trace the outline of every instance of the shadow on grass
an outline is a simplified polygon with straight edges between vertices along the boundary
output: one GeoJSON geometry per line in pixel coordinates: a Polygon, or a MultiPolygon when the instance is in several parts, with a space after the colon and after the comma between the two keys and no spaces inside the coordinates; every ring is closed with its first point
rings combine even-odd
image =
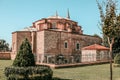
{"type": "Polygon", "coordinates": [[[54,76],[52,80],[73,80],[71,79],[63,79],[55,77],[54,76]]]}

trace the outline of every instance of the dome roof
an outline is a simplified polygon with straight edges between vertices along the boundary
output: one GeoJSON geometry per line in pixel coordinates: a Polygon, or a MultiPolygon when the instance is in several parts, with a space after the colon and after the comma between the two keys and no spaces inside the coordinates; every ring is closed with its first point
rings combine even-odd
{"type": "Polygon", "coordinates": [[[56,13],[54,16],[49,16],[48,19],[50,18],[51,19],[65,19],[70,20],[70,18],[69,11],[66,18],[62,17],[58,15],[57,10],[56,13]]]}
{"type": "Polygon", "coordinates": [[[48,19],[52,19],[50,18],[55,19],[66,19],[71,20],[68,18],[64,18],[60,16],[49,16],[48,19]]]}
{"type": "Polygon", "coordinates": [[[37,29],[35,29],[37,28],[27,27],[21,30],[19,31],[37,31],[37,29]]]}

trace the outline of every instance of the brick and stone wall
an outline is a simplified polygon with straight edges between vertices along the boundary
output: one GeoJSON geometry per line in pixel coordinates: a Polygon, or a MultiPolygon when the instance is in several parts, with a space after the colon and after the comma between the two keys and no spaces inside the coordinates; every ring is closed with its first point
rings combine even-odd
{"type": "Polygon", "coordinates": [[[60,42],[60,32],[54,31],[49,31],[45,30],[44,33],[44,39],[45,37],[44,41],[45,45],[44,43],[45,51],[45,53],[52,54],[59,54],[60,52],[60,45],[61,47],[60,42]]]}
{"type": "Polygon", "coordinates": [[[97,51],[95,50],[82,50],[82,56],[81,54],[82,59],[81,57],[81,62],[90,62],[97,61],[96,57],[97,59],[97,51]]]}
{"type": "Polygon", "coordinates": [[[11,59],[11,54],[10,56],[11,52],[0,52],[0,60],[7,60],[11,59]]]}
{"type": "Polygon", "coordinates": [[[27,31],[20,31],[16,32],[13,32],[12,35],[12,50],[11,59],[15,59],[15,57],[19,49],[20,45],[21,45],[23,40],[26,38],[28,39],[31,44],[32,42],[31,43],[32,38],[31,40],[32,36],[31,38],[31,32],[27,31]]]}
{"type": "Polygon", "coordinates": [[[44,56],[44,47],[45,49],[44,44],[45,44],[44,39],[44,31],[38,31],[36,34],[36,58],[37,62],[43,62],[43,57],[41,56],[44,56]]]}
{"type": "Polygon", "coordinates": [[[41,54],[45,53],[44,52],[44,43],[45,45],[44,38],[44,31],[39,31],[39,33],[38,31],[36,35],[37,35],[36,43],[37,41],[36,48],[36,53],[41,54]]]}
{"type": "Polygon", "coordinates": [[[33,52],[34,54],[35,52],[38,60],[39,61],[41,57],[41,55],[43,56],[47,54],[48,55],[52,55],[50,54],[54,55],[61,54],[66,55],[77,54],[81,54],[81,49],[82,47],[97,43],[97,44],[101,43],[101,39],[100,38],[86,35],[83,35],[70,33],[63,31],[48,30],[45,30],[41,31],[34,32],[26,31],[22,31],[14,32],[12,35],[12,50],[11,59],[15,59],[15,57],[23,40],[26,38],[28,39],[31,44],[33,52]],[[80,44],[80,48],[78,49],[76,49],[76,44],[78,43],[80,44]],[[68,46],[69,47],[65,48],[65,42],[67,42],[68,46]]]}
{"type": "Polygon", "coordinates": [[[97,43],[99,44],[101,43],[101,39],[100,38],[86,35],[73,34],[65,32],[56,31],[50,30],[45,30],[44,33],[44,47],[45,53],[52,54],[58,54],[62,53],[60,54],[70,55],[74,53],[75,55],[75,52],[81,53],[81,48],[89,45],[97,43]],[[79,43],[80,45],[80,49],[78,50],[76,50],[76,44],[79,43]],[[64,48],[64,43],[67,42],[68,44],[68,48],[64,48]]]}

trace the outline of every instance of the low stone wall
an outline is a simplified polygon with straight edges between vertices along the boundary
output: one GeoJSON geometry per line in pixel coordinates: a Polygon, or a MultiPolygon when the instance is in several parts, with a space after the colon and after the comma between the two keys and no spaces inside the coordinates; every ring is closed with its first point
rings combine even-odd
{"type": "Polygon", "coordinates": [[[75,67],[83,66],[92,65],[102,64],[109,63],[109,60],[103,60],[105,61],[100,61],[86,62],[81,63],[67,64],[62,64],[58,65],[54,64],[40,63],[35,63],[38,65],[46,65],[51,67],[52,68],[59,69],[57,68],[62,68],[75,67]]]}
{"type": "Polygon", "coordinates": [[[10,56],[11,52],[0,52],[0,59],[3,60],[10,60],[11,58],[11,54],[10,56]]]}

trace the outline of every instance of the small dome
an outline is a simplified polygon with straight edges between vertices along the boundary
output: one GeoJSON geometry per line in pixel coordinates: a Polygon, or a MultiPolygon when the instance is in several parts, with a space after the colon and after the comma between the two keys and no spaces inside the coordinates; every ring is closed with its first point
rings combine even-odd
{"type": "Polygon", "coordinates": [[[70,20],[69,10],[67,16],[66,18],[65,18],[58,15],[57,10],[56,13],[54,16],[49,16],[48,19],[50,18],[55,19],[65,19],[70,20]]]}
{"type": "Polygon", "coordinates": [[[35,28],[27,27],[21,30],[19,31],[37,31],[37,29],[35,28]]]}
{"type": "Polygon", "coordinates": [[[58,16],[50,16],[47,18],[56,18],[61,19],[65,19],[65,18],[58,16]]]}
{"type": "Polygon", "coordinates": [[[46,19],[62,19],[71,20],[68,18],[64,18],[60,16],[50,16],[46,19]]]}

